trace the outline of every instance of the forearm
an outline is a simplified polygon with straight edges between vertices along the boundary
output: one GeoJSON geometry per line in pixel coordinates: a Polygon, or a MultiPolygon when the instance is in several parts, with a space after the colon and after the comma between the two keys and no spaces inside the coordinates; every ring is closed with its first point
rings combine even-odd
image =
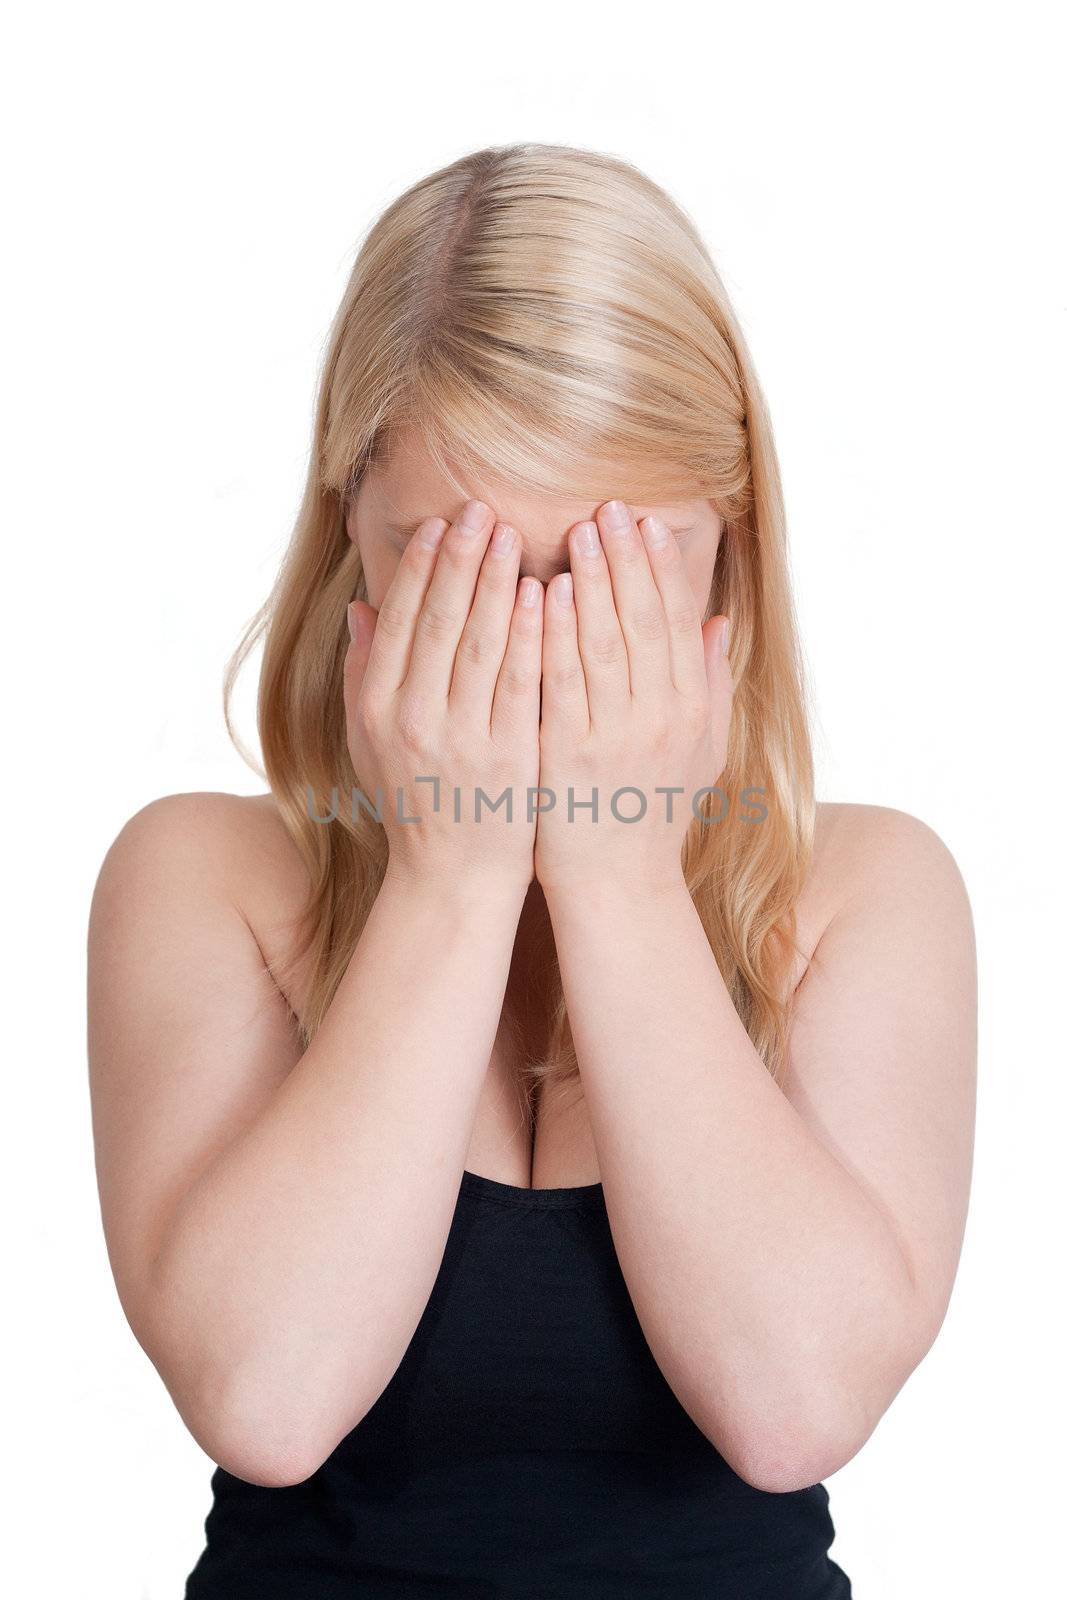
{"type": "Polygon", "coordinates": [[[498,1024],[524,890],[411,888],[387,876],[320,1030],[264,1111],[191,1187],[170,1222],[154,1262],[155,1326],[172,1393],[189,1399],[187,1421],[197,1436],[215,1429],[242,1458],[284,1461],[289,1454],[322,1455],[356,1423],[391,1378],[424,1308],[442,1257],[480,1093],[498,1024]]]}
{"type": "Polygon", "coordinates": [[[733,1006],[687,889],[682,880],[657,898],[629,896],[611,887],[548,896],[573,1034],[619,1260],[651,1350],[682,1404],[735,1467],[788,1487],[792,1473],[813,1483],[854,1454],[907,1375],[913,1293],[909,1270],[894,1233],[875,1203],[810,1130],[769,1075],[733,1006]]]}

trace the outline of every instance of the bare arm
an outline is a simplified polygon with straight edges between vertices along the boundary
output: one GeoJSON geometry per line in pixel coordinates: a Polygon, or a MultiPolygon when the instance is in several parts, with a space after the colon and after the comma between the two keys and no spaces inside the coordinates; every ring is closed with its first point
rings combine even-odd
{"type": "Polygon", "coordinates": [[[932,830],[903,813],[856,807],[865,817],[853,826],[850,898],[830,923],[801,982],[785,1091],[775,1085],[737,1016],[684,883],[657,896],[610,889],[551,896],[550,909],[617,1252],[650,1348],[682,1403],[742,1478],[773,1492],[804,1487],[833,1473],[855,1454],[932,1342],[943,1320],[956,1270],[966,1215],[974,1121],[975,983],[973,932],[967,897],[952,857],[932,830]]]}
{"type": "MultiPolygon", "coordinates": [[[[101,1203],[117,1284],[133,1330],[159,1370],[189,1428],[212,1458],[246,1480],[281,1485],[307,1477],[376,1400],[402,1358],[438,1271],[503,999],[516,927],[530,876],[517,829],[453,840],[433,818],[392,850],[387,877],[323,1023],[304,1055],[240,906],[240,849],[218,811],[228,797],[180,796],[148,806],[126,825],[103,864],[90,919],[89,1049],[101,1203]]],[[[516,778],[536,782],[539,609],[528,609],[509,634],[515,590],[511,562],[493,569],[487,601],[469,609],[485,539],[463,542],[435,570],[430,550],[418,550],[400,566],[421,597],[433,569],[444,576],[433,592],[434,628],[418,636],[410,668],[402,605],[383,605],[372,712],[366,714],[357,679],[371,680],[366,648],[351,651],[345,692],[362,774],[374,763],[364,724],[372,722],[384,747],[396,748],[390,715],[403,715],[404,673],[450,665],[469,612],[480,635],[476,658],[456,670],[462,693],[478,707],[480,673],[516,778]],[[400,688],[388,690],[391,662],[400,688]],[[492,697],[503,658],[502,690],[492,697]]],[[[476,732],[449,730],[483,778],[502,754],[487,750],[489,716],[476,732]]],[[[409,754],[417,771],[451,770],[430,744],[409,754]]],[[[422,681],[418,704],[433,707],[432,691],[422,681]]]]}
{"type": "Polygon", "coordinates": [[[855,1453],[934,1338],[947,1306],[961,1245],[970,1182],[976,1054],[976,964],[970,904],[954,861],[936,834],[915,818],[882,807],[847,808],[833,867],[833,911],[799,987],[784,1093],[772,1079],[733,1006],[682,874],[681,854],[695,790],[723,774],[734,689],[721,617],[701,622],[674,537],[650,517],[638,525],[624,506],[619,517],[600,512],[600,538],[571,537],[574,604],[559,603],[560,578],[549,583],[545,610],[542,784],[595,783],[605,797],[631,784],[653,798],[673,786],[684,796],[673,816],[655,805],[634,825],[582,811],[573,822],[556,809],[539,818],[534,870],[545,889],[617,1253],[651,1350],[682,1404],[741,1477],[765,1489],[795,1490],[835,1471],[855,1453]]]}

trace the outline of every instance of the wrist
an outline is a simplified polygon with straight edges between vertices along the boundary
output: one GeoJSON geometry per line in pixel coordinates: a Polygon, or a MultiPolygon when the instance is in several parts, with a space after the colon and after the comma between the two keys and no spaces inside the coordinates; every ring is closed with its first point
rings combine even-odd
{"type": "Polygon", "coordinates": [[[472,866],[461,872],[453,870],[415,870],[391,858],[387,865],[381,891],[394,898],[422,906],[429,910],[437,909],[467,916],[499,913],[505,916],[520,912],[529,889],[531,878],[529,874],[524,878],[513,872],[472,866]]]}
{"type": "Polygon", "coordinates": [[[615,874],[588,875],[577,872],[567,874],[546,882],[539,880],[549,912],[556,906],[563,911],[578,908],[605,912],[633,910],[662,905],[676,899],[692,899],[680,863],[676,871],[664,870],[655,875],[633,875],[625,877],[615,874]]]}

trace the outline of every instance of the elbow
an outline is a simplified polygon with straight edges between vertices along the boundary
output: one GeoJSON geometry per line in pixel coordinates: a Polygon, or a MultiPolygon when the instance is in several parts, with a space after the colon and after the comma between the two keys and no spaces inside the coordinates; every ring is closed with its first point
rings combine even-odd
{"type": "Polygon", "coordinates": [[[199,1406],[184,1420],[203,1450],[226,1473],[246,1483],[267,1488],[295,1487],[311,1478],[332,1452],[336,1442],[313,1437],[309,1429],[286,1425],[283,1419],[247,1406],[211,1409],[199,1406]]]}
{"type": "Polygon", "coordinates": [[[751,1396],[729,1416],[706,1400],[696,1421],[735,1473],[750,1486],[765,1492],[782,1494],[807,1489],[834,1475],[858,1454],[929,1343],[924,1328],[913,1323],[895,1340],[884,1339],[878,1360],[853,1361],[847,1372],[823,1373],[820,1378],[779,1371],[756,1404],[751,1396]]]}
{"type": "Polygon", "coordinates": [[[873,1430],[874,1422],[866,1415],[841,1415],[836,1407],[824,1405],[815,1409],[799,1406],[791,1410],[771,1406],[759,1417],[724,1419],[720,1416],[707,1426],[700,1424],[702,1433],[714,1444],[730,1468],[748,1485],[765,1493],[784,1494],[807,1489],[831,1476],[853,1458],[873,1430]]]}
{"type": "Polygon", "coordinates": [[[174,1386],[170,1391],[187,1428],[207,1455],[227,1474],[246,1483],[265,1488],[295,1487],[313,1477],[339,1442],[325,1427],[316,1428],[308,1415],[315,1410],[305,1396],[290,1395],[283,1402],[270,1384],[250,1382],[246,1374],[230,1374],[216,1381],[199,1381],[180,1399],[174,1386]]]}
{"type": "Polygon", "coordinates": [[[229,1475],[246,1483],[265,1488],[281,1488],[294,1487],[310,1479],[326,1459],[326,1454],[306,1448],[300,1440],[280,1447],[267,1445],[261,1440],[252,1441],[226,1435],[211,1443],[200,1441],[213,1461],[229,1475]]]}
{"type": "MultiPolygon", "coordinates": [[[[292,1370],[267,1357],[239,1360],[175,1335],[174,1327],[161,1334],[156,1320],[150,1330],[134,1331],[159,1374],[185,1426],[206,1455],[228,1474],[251,1485],[272,1488],[294,1487],[312,1477],[336,1447],[341,1435],[336,1430],[337,1419],[347,1417],[346,1407],[326,1382],[317,1391],[304,1371],[294,1383],[292,1370]]],[[[357,1409],[344,1431],[356,1426],[366,1406],[357,1409]]]]}
{"type": "Polygon", "coordinates": [[[807,1489],[833,1475],[855,1455],[862,1442],[848,1442],[841,1436],[829,1436],[799,1430],[790,1434],[777,1433],[770,1436],[752,1433],[742,1438],[723,1456],[736,1474],[751,1487],[770,1494],[785,1494],[807,1489]]]}

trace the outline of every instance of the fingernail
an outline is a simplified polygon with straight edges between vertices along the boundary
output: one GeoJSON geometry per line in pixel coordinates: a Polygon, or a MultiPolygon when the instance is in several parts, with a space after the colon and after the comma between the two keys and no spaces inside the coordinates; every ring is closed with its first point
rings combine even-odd
{"type": "Polygon", "coordinates": [[[466,503],[461,512],[456,526],[459,532],[467,536],[472,536],[485,532],[492,514],[489,507],[482,502],[474,500],[466,503]]]}
{"type": "Polygon", "coordinates": [[[579,524],[575,531],[575,539],[580,552],[586,556],[598,556],[601,551],[601,543],[598,529],[595,523],[586,521],[579,524]]]}
{"type": "Polygon", "coordinates": [[[661,548],[668,543],[668,530],[665,524],[658,518],[650,515],[640,525],[648,546],[652,548],[661,548]]]}
{"type": "Polygon", "coordinates": [[[539,590],[541,586],[538,580],[527,575],[520,581],[519,590],[520,603],[523,607],[532,608],[537,604],[539,590]]]}
{"type": "Polygon", "coordinates": [[[730,631],[730,619],[727,618],[720,634],[720,654],[724,657],[727,655],[730,631]]]}
{"type": "Polygon", "coordinates": [[[419,539],[422,544],[430,548],[436,548],[440,543],[449,525],[445,519],[438,517],[429,520],[422,525],[419,531],[419,539]]]}
{"type": "Polygon", "coordinates": [[[353,602],[348,605],[347,614],[348,628],[352,642],[358,644],[359,640],[359,628],[358,613],[353,602]]]}
{"type": "Polygon", "coordinates": [[[495,527],[490,546],[493,556],[504,557],[509,553],[514,543],[515,531],[511,526],[499,522],[495,527]]]}
{"type": "Polygon", "coordinates": [[[604,505],[601,511],[601,516],[606,527],[614,532],[628,528],[630,520],[628,509],[625,503],[619,500],[611,500],[604,505]]]}
{"type": "Polygon", "coordinates": [[[573,581],[572,576],[569,572],[558,575],[553,584],[554,595],[556,603],[562,607],[569,607],[573,601],[573,581]]]}

